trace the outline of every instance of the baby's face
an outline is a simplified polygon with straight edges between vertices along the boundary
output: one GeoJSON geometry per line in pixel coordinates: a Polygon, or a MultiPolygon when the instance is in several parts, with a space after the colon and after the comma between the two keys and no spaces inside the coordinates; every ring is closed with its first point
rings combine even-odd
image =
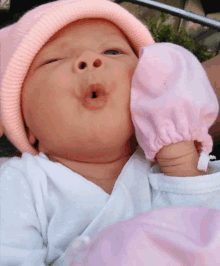
{"type": "Polygon", "coordinates": [[[134,129],[130,114],[130,92],[132,77],[138,62],[138,58],[135,54],[126,38],[115,24],[103,19],[85,19],[69,24],[53,36],[39,52],[34,59],[24,82],[22,92],[22,109],[24,118],[29,131],[39,140],[39,151],[54,155],[76,160],[92,160],[95,154],[101,158],[104,152],[124,145],[134,133],[134,129]],[[105,90],[87,90],[90,84],[101,84],[105,90]]]}

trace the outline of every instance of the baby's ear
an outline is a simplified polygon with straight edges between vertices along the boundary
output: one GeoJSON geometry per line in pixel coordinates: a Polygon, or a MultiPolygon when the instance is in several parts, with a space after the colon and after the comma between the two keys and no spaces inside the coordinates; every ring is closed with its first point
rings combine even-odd
{"type": "Polygon", "coordinates": [[[26,130],[27,132],[27,136],[30,144],[33,145],[34,145],[37,140],[37,139],[34,135],[31,130],[27,128],[26,130]]]}
{"type": "Polygon", "coordinates": [[[1,123],[0,124],[0,139],[4,133],[4,129],[1,123]]]}

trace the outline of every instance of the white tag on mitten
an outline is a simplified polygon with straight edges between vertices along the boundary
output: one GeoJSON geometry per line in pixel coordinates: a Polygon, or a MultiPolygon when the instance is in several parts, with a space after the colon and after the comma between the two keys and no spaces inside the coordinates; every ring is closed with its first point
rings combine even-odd
{"type": "Polygon", "coordinates": [[[207,172],[208,166],[208,162],[209,164],[210,159],[215,159],[216,161],[216,156],[211,155],[207,155],[203,150],[200,155],[200,156],[197,169],[201,171],[203,171],[207,172]]]}

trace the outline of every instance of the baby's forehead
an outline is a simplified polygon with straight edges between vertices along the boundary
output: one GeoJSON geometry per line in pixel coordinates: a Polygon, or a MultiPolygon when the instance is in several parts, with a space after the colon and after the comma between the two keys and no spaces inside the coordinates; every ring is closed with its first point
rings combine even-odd
{"type": "MultiPolygon", "coordinates": [[[[103,31],[100,29],[96,29],[95,33],[93,34],[91,31],[90,35],[86,34],[83,36],[80,34],[74,34],[74,43],[78,43],[81,40],[86,38],[97,37],[97,32],[99,35],[99,42],[103,42],[107,40],[115,40],[118,42],[123,42],[125,41],[129,43],[130,46],[131,44],[131,43],[128,37],[122,32],[118,33],[119,32],[111,32],[107,34],[103,34],[103,31]]],[[[46,42],[42,48],[43,48],[56,42],[60,42],[60,46],[61,46],[64,48],[68,45],[66,41],[63,41],[61,44],[61,41],[66,39],[66,40],[70,39],[68,38],[73,36],[72,35],[71,29],[68,31],[61,32],[56,33],[46,42]]]]}
{"type": "Polygon", "coordinates": [[[114,41],[121,44],[129,45],[132,50],[133,50],[134,54],[138,57],[138,56],[130,40],[121,29],[112,23],[107,22],[106,24],[99,20],[98,23],[90,23],[86,22],[81,24],[76,21],[70,23],[62,28],[58,31],[44,44],[35,57],[34,61],[36,62],[41,57],[51,52],[56,52],[56,54],[59,54],[66,50],[68,52],[68,47],[76,45],[81,45],[82,41],[80,40],[90,39],[88,40],[93,41],[93,36],[95,36],[94,43],[97,39],[99,44],[107,40],[107,42],[114,41]],[[91,30],[94,29],[94,31],[91,30]]]}

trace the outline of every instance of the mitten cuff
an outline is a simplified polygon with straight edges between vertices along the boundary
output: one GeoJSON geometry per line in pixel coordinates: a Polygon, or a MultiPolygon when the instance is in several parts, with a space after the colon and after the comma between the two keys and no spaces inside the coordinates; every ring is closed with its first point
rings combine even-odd
{"type": "MultiPolygon", "coordinates": [[[[195,128],[191,128],[186,125],[188,124],[183,123],[180,129],[177,124],[176,126],[173,121],[169,121],[167,127],[161,128],[163,129],[158,130],[156,135],[154,131],[150,132],[147,136],[140,128],[136,127],[136,132],[139,137],[139,141],[141,146],[145,153],[146,158],[151,161],[155,161],[154,159],[159,150],[168,145],[173,144],[184,141],[196,141],[201,143],[201,150],[198,152],[204,151],[208,156],[212,151],[213,145],[213,141],[211,137],[208,133],[208,128],[204,126],[205,125],[195,128]],[[142,135],[142,138],[139,136],[142,135]]],[[[137,122],[135,120],[134,124],[137,122]]]]}

